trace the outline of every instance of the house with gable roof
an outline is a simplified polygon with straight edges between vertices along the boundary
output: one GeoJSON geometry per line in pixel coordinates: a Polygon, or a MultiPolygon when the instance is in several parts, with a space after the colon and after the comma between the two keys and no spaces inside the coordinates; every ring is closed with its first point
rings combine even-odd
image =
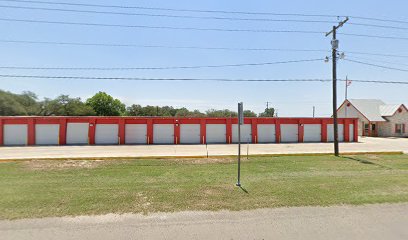
{"type": "Polygon", "coordinates": [[[408,137],[408,108],[403,104],[387,104],[380,100],[376,99],[346,99],[338,109],[337,112],[339,118],[358,118],[358,134],[361,136],[386,137],[408,137]]]}

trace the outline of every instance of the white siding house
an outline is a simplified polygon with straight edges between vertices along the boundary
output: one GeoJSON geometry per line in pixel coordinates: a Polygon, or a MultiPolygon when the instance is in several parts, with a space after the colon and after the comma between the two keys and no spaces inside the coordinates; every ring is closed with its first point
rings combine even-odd
{"type": "Polygon", "coordinates": [[[362,136],[397,137],[408,137],[408,108],[403,104],[398,104],[394,105],[386,104],[383,101],[375,99],[349,99],[344,101],[337,111],[339,118],[358,118],[358,134],[362,136]]]}

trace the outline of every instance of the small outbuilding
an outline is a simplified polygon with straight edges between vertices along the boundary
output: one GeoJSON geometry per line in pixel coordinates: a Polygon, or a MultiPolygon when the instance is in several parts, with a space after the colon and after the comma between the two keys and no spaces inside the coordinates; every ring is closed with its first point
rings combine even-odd
{"type": "Polygon", "coordinates": [[[358,118],[358,135],[362,136],[385,137],[408,137],[408,131],[407,127],[408,123],[408,108],[403,104],[387,104],[380,100],[376,99],[346,99],[337,111],[339,118],[358,118]]]}

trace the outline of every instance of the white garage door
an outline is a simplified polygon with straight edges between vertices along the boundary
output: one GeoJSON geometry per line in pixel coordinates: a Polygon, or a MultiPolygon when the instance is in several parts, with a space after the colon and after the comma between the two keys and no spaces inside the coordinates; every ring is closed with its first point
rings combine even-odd
{"type": "Polygon", "coordinates": [[[75,145],[76,144],[88,144],[88,138],[89,124],[87,123],[68,123],[67,126],[67,136],[66,143],[75,145]]]}
{"type": "MultiPolygon", "coordinates": [[[[327,126],[327,130],[328,140],[329,142],[333,142],[334,140],[334,125],[332,124],[328,124],[327,126]]],[[[343,142],[344,140],[344,125],[342,124],[338,124],[338,140],[339,142],[343,142]]]]}
{"type": "MultiPolygon", "coordinates": [[[[245,125],[241,125],[241,143],[252,143],[252,125],[250,124],[243,124],[245,125]]],[[[232,124],[232,141],[233,143],[237,143],[238,141],[238,124],[232,124]]]]}
{"type": "Polygon", "coordinates": [[[147,125],[145,124],[126,124],[125,129],[125,143],[128,144],[147,144],[147,125]]]}
{"type": "Polygon", "coordinates": [[[4,145],[8,146],[13,145],[26,145],[27,143],[28,126],[25,124],[5,124],[3,130],[4,128],[4,135],[3,137],[4,145]]]}
{"type": "Polygon", "coordinates": [[[206,127],[206,142],[210,144],[222,143],[226,143],[226,125],[224,124],[207,124],[206,127]]]}
{"type": "Polygon", "coordinates": [[[258,124],[257,128],[258,132],[258,142],[261,143],[275,143],[276,141],[276,137],[275,124],[258,124]]]}
{"type": "Polygon", "coordinates": [[[59,143],[59,124],[36,124],[35,127],[35,141],[36,145],[58,145],[59,143]]]}
{"type": "Polygon", "coordinates": [[[306,142],[321,142],[321,124],[304,124],[304,137],[303,141],[306,142]]]}
{"type": "Polygon", "coordinates": [[[96,144],[117,144],[119,143],[118,130],[118,124],[96,124],[95,141],[96,144]]]}
{"type": "Polygon", "coordinates": [[[352,125],[349,125],[349,140],[350,142],[354,142],[354,125],[350,124],[352,125]]]}
{"type": "Polygon", "coordinates": [[[153,143],[156,144],[174,144],[174,125],[172,124],[154,124],[153,127],[153,143]]]}
{"type": "Polygon", "coordinates": [[[281,142],[286,143],[298,142],[298,124],[281,124],[281,142]]]}
{"type": "Polygon", "coordinates": [[[200,142],[200,124],[180,124],[180,143],[183,144],[199,144],[200,142]]]}

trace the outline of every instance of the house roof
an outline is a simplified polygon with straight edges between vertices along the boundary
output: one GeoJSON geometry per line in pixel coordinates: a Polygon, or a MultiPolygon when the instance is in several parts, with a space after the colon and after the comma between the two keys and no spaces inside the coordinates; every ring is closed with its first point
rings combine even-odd
{"type": "Polygon", "coordinates": [[[384,108],[381,106],[388,106],[383,101],[376,99],[348,99],[349,102],[362,114],[370,121],[378,121],[382,122],[386,121],[382,116],[381,109],[384,109],[384,112],[388,113],[392,108],[384,107],[384,108]]]}
{"type": "Polygon", "coordinates": [[[394,115],[395,112],[400,108],[401,104],[394,104],[390,105],[384,105],[380,106],[380,110],[381,116],[390,116],[394,115]]]}

